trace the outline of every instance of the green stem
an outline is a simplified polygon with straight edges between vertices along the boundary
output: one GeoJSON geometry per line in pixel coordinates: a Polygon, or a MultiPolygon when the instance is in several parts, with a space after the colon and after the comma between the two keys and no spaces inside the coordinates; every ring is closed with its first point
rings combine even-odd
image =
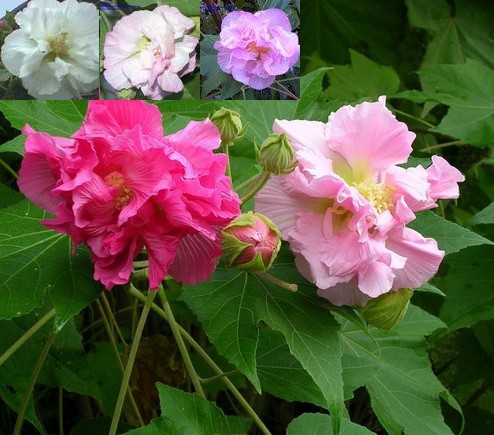
{"type": "Polygon", "coordinates": [[[27,388],[24,394],[19,410],[14,430],[13,435],[20,435],[22,430],[25,414],[40,372],[55,338],[54,332],[50,333],[46,342],[42,349],[41,353],[37,361],[35,366],[27,388]]]}
{"type": "MultiPolygon", "coordinates": [[[[231,381],[227,377],[221,376],[220,378],[232,394],[260,429],[264,435],[270,435],[270,432],[256,413],[231,381]]],[[[224,374],[220,367],[216,364],[194,339],[181,325],[177,324],[179,332],[184,339],[192,348],[212,369],[216,374],[220,375],[224,374]]],[[[152,304],[151,307],[154,312],[169,323],[170,323],[165,311],[155,304],[152,304]]],[[[145,296],[133,286],[129,286],[129,293],[141,301],[145,300],[145,296]]]]}
{"type": "Polygon", "coordinates": [[[202,384],[206,384],[212,382],[213,382],[223,377],[228,377],[232,375],[239,373],[239,370],[234,370],[227,372],[204,379],[202,379],[200,380],[202,384]]]}
{"type": "Polygon", "coordinates": [[[240,199],[242,204],[246,203],[249,200],[257,194],[267,182],[270,176],[270,173],[266,171],[262,171],[264,172],[260,173],[257,179],[250,188],[240,199]]]}
{"type": "Polygon", "coordinates": [[[52,309],[47,313],[40,319],[30,328],[11,346],[7,350],[0,358],[0,367],[27,341],[40,329],[50,320],[55,316],[55,309],[52,309]]]}
{"type": "Polygon", "coordinates": [[[200,380],[195,370],[184,342],[179,330],[178,325],[175,319],[162,285],[160,285],[158,289],[158,294],[169,322],[173,335],[177,344],[188,373],[195,390],[201,397],[205,398],[205,395],[201,385],[200,380]]]}
{"type": "Polygon", "coordinates": [[[255,272],[257,276],[258,276],[275,284],[279,286],[292,292],[294,292],[298,291],[298,287],[297,284],[288,283],[269,274],[265,272],[257,271],[259,272],[255,272]]]}
{"type": "MultiPolygon", "coordinates": [[[[230,161],[229,148],[229,144],[224,143],[223,145],[224,153],[226,154],[227,158],[227,160],[226,173],[229,178],[232,179],[231,168],[230,161]]],[[[232,182],[233,184],[233,181],[232,182]]]]}
{"type": "Polygon", "coordinates": [[[394,112],[414,120],[428,127],[428,128],[432,128],[435,127],[434,125],[422,119],[397,109],[393,109],[394,112]]]}
{"type": "Polygon", "coordinates": [[[18,174],[5,162],[1,159],[0,160],[0,165],[4,167],[17,181],[19,178],[18,174]]]}
{"type": "Polygon", "coordinates": [[[137,326],[135,335],[133,339],[127,363],[125,368],[121,385],[111,423],[109,434],[112,435],[116,435],[118,425],[121,414],[126,393],[139,346],[144,328],[155,294],[153,291],[148,291],[148,294],[145,300],[144,306],[137,326]]]}
{"type": "Polygon", "coordinates": [[[439,144],[433,145],[420,149],[421,152],[426,152],[446,147],[463,145],[465,144],[463,141],[459,140],[454,140],[456,141],[452,141],[439,144]]]}
{"type": "MultiPolygon", "coordinates": [[[[96,300],[96,304],[102,318],[105,329],[108,337],[112,346],[113,351],[116,358],[122,374],[124,373],[124,367],[122,362],[120,356],[117,345],[115,336],[112,331],[110,323],[107,318],[106,314],[99,300],[96,300]]],[[[131,390],[129,385],[126,393],[131,405],[133,411],[138,420],[140,425],[143,426],[145,424],[143,420],[136,402],[134,398],[131,390]]],[[[124,345],[127,346],[126,342],[124,345]]]]}
{"type": "Polygon", "coordinates": [[[133,272],[132,275],[131,280],[134,282],[138,281],[142,281],[148,279],[148,268],[143,268],[145,269],[140,269],[133,272]]]}
{"type": "MultiPolygon", "coordinates": [[[[128,345],[124,337],[114,316],[110,305],[104,293],[100,293],[100,298],[103,302],[103,305],[106,311],[107,315],[111,322],[110,325],[113,324],[114,327],[117,332],[118,336],[120,340],[124,345],[126,348],[128,345]]],[[[111,328],[112,334],[113,332],[113,328],[111,328]]]]}
{"type": "Polygon", "coordinates": [[[149,266],[149,262],[148,260],[145,260],[141,261],[135,261],[133,262],[133,266],[135,269],[142,268],[148,268],[149,266]]]}

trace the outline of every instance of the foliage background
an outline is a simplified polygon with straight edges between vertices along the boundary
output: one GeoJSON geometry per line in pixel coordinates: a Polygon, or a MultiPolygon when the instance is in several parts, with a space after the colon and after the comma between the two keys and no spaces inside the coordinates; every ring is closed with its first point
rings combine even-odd
{"type": "MultiPolygon", "coordinates": [[[[413,227],[426,236],[434,237],[447,255],[435,279],[416,291],[404,320],[388,333],[366,325],[358,312],[335,308],[314,296],[314,287],[303,280],[293,267],[291,254],[285,247],[271,273],[301,287],[295,295],[255,276],[219,268],[209,283],[182,289],[170,281],[167,286],[175,315],[226,373],[235,370],[231,378],[273,433],[303,434],[328,433],[340,423],[344,433],[412,434],[489,433],[494,419],[494,274],[494,173],[492,153],[494,138],[493,12],[481,0],[431,1],[368,1],[312,0],[301,3],[302,68],[301,101],[171,101],[156,103],[162,112],[167,133],[180,129],[191,119],[202,119],[223,105],[239,112],[248,128],[246,137],[231,147],[232,169],[235,187],[258,172],[253,143],[259,144],[269,134],[274,118],[326,120],[329,113],[344,104],[374,99],[385,93],[395,115],[417,133],[412,163],[428,164],[431,154],[441,154],[466,174],[459,201],[442,201],[438,210],[420,214],[413,227]]],[[[27,122],[36,129],[65,137],[77,129],[84,117],[86,102],[18,102],[0,102],[1,121],[0,170],[0,368],[1,426],[11,434],[19,407],[27,400],[25,433],[57,432],[61,423],[67,433],[106,433],[122,375],[103,324],[109,316],[98,286],[92,281],[90,261],[84,248],[71,258],[68,239],[38,225],[44,214],[16,192],[15,176],[23,151],[23,138],[18,131],[27,122]],[[25,395],[36,361],[52,332],[57,333],[32,395],[25,395]],[[54,309],[51,319],[4,363],[4,357],[13,343],[54,309]]],[[[143,346],[142,357],[131,383],[138,396],[150,399],[138,404],[142,412],[163,414],[133,433],[231,433],[246,431],[245,415],[219,381],[204,384],[210,401],[205,402],[191,392],[166,323],[153,314],[145,332],[153,351],[143,346]]],[[[126,343],[131,341],[135,321],[134,300],[122,287],[106,294],[126,343]]],[[[195,352],[192,357],[202,378],[214,375],[195,352]]],[[[129,409],[120,432],[129,432],[136,418],[129,409]]],[[[126,347],[118,338],[118,357],[125,359],[126,347]]]]}

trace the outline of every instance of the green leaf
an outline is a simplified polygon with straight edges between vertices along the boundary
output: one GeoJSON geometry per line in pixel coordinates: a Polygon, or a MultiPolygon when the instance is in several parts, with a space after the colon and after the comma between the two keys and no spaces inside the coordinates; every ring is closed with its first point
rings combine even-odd
{"type": "Polygon", "coordinates": [[[24,150],[25,138],[27,137],[22,134],[20,134],[13,139],[4,143],[0,145],[0,153],[7,152],[12,152],[17,154],[22,155],[24,154],[24,150]]]}
{"type": "Polygon", "coordinates": [[[345,101],[357,101],[364,98],[368,99],[377,100],[378,96],[392,94],[398,91],[400,84],[400,79],[392,67],[379,65],[356,51],[350,49],[351,65],[343,66],[337,66],[328,72],[330,80],[330,86],[324,93],[325,97],[345,101]]]}
{"type": "Polygon", "coordinates": [[[440,317],[452,329],[471,326],[481,320],[494,319],[494,276],[492,272],[494,267],[494,248],[490,246],[478,246],[447,258],[444,262],[446,273],[440,278],[436,278],[437,285],[444,289],[447,296],[440,312],[440,317]]]}
{"type": "Polygon", "coordinates": [[[428,99],[445,104],[450,107],[448,112],[437,127],[431,130],[461,139],[467,143],[482,146],[491,145],[494,141],[494,71],[488,67],[474,60],[467,59],[466,63],[458,65],[434,65],[423,67],[419,72],[423,89],[433,89],[434,93],[426,94],[428,99]]]}
{"type": "Polygon", "coordinates": [[[298,103],[295,114],[295,119],[317,120],[326,122],[330,113],[340,107],[341,103],[337,101],[329,101],[322,96],[323,92],[323,81],[330,68],[321,68],[301,77],[301,98],[298,103]]]}
{"type": "Polygon", "coordinates": [[[250,420],[241,417],[225,416],[222,410],[213,403],[207,400],[202,398],[195,393],[187,393],[164,384],[158,383],[157,387],[159,394],[162,417],[154,420],[147,426],[128,432],[129,435],[155,435],[167,433],[172,434],[202,435],[207,434],[220,434],[229,435],[245,433],[250,425],[250,420]]]}
{"type": "Polygon", "coordinates": [[[1,183],[0,184],[0,207],[2,208],[16,203],[22,200],[23,196],[19,193],[1,183]]]}
{"type": "Polygon", "coordinates": [[[204,98],[214,90],[219,88],[221,91],[220,98],[225,99],[230,98],[239,92],[242,86],[242,84],[234,80],[232,76],[223,72],[219,67],[217,59],[217,51],[214,47],[214,43],[219,39],[219,35],[205,35],[200,43],[201,57],[201,73],[204,77],[202,84],[202,98],[204,98]]]}
{"type": "MultiPolygon", "coordinates": [[[[257,385],[255,354],[259,332],[257,324],[261,320],[274,330],[281,332],[291,352],[309,374],[322,392],[328,407],[333,415],[336,430],[342,418],[343,408],[343,397],[341,373],[341,350],[338,333],[339,326],[327,308],[298,292],[294,294],[267,281],[263,281],[256,275],[226,269],[218,268],[208,283],[202,283],[193,287],[185,287],[182,297],[201,322],[211,341],[220,353],[233,363],[257,385]]],[[[286,266],[278,264],[278,273],[283,273],[286,266]]],[[[298,275],[301,286],[308,283],[298,275]]],[[[292,263],[289,268],[294,269],[292,263]]]]}
{"type": "Polygon", "coordinates": [[[451,2],[444,0],[405,0],[408,10],[408,15],[411,26],[425,29],[431,33],[431,38],[426,50],[423,60],[423,64],[445,64],[464,63],[466,58],[472,58],[482,62],[487,66],[494,68],[494,46],[490,36],[494,19],[494,8],[484,8],[483,0],[458,0],[451,2]]]}
{"type": "Polygon", "coordinates": [[[441,217],[430,211],[417,213],[417,219],[409,224],[409,226],[420,233],[425,237],[431,237],[438,241],[439,248],[443,250],[448,254],[457,252],[466,247],[487,244],[494,244],[493,242],[471,231],[441,217]]]}
{"type": "Polygon", "coordinates": [[[87,101],[79,100],[74,101],[0,101],[0,109],[13,126],[20,130],[28,123],[32,128],[58,136],[69,136],[79,128],[84,119],[87,107],[87,101]]]}
{"type": "Polygon", "coordinates": [[[257,353],[257,370],[263,391],[266,391],[275,396],[288,401],[306,402],[311,403],[325,408],[326,402],[320,390],[308,374],[290,352],[282,335],[278,332],[265,330],[261,332],[257,353]]]}
{"type": "Polygon", "coordinates": [[[371,328],[371,338],[348,321],[342,326],[342,340],[344,351],[343,363],[345,388],[351,391],[360,386],[365,385],[369,393],[373,410],[384,427],[389,434],[409,433],[414,434],[451,434],[451,429],[445,424],[441,414],[440,397],[448,393],[433,373],[427,353],[427,345],[424,337],[445,326],[439,319],[410,304],[405,319],[391,331],[386,332],[371,328]]]}
{"type": "MultiPolygon", "coordinates": [[[[326,414],[314,413],[307,413],[301,415],[293,420],[292,421],[287,428],[287,435],[333,435],[334,433],[332,429],[332,417],[326,414]]],[[[367,435],[374,433],[364,427],[354,423],[347,419],[343,419],[342,424],[342,429],[339,435],[367,435]]]]}
{"type": "Polygon", "coordinates": [[[312,0],[302,2],[301,9],[301,31],[300,36],[302,56],[302,69],[306,72],[306,59],[313,57],[322,59],[328,63],[339,64],[345,64],[349,62],[348,48],[352,48],[365,51],[368,56],[382,63],[396,65],[399,61],[398,45],[401,39],[404,7],[401,3],[394,0],[378,0],[371,2],[364,0],[355,0],[350,2],[345,0],[312,0]]]}
{"type": "Polygon", "coordinates": [[[92,267],[86,250],[79,250],[75,257],[71,256],[72,246],[68,237],[41,226],[39,220],[49,217],[44,212],[25,200],[0,211],[0,221],[2,225],[2,232],[0,236],[0,260],[3,266],[0,270],[0,319],[8,319],[28,313],[42,304],[45,292],[50,289],[52,301],[56,310],[56,329],[60,329],[64,323],[96,297],[98,293],[96,284],[92,278],[92,267]]]}
{"type": "Polygon", "coordinates": [[[475,225],[482,224],[493,224],[494,222],[494,202],[493,202],[470,219],[469,224],[475,225]]]}

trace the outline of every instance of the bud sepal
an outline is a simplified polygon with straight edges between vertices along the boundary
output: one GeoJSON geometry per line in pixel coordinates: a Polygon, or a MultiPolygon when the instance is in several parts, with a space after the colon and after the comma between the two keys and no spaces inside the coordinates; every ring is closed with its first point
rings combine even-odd
{"type": "Polygon", "coordinates": [[[291,173],[297,165],[294,156],[294,152],[291,143],[285,134],[271,133],[264,141],[261,145],[258,158],[265,171],[269,172],[276,175],[284,174],[285,175],[291,173]]]}

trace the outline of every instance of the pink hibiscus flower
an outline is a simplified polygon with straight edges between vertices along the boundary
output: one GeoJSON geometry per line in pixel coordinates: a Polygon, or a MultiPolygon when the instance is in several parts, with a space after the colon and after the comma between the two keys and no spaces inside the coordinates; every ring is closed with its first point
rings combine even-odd
{"type": "Polygon", "coordinates": [[[114,102],[106,101],[91,101],[83,126],[69,139],[34,131],[28,125],[22,131],[28,136],[18,184],[22,192],[35,203],[56,216],[42,222],[45,226],[70,235],[75,245],[85,243],[90,249],[95,266],[95,279],[100,280],[108,290],[115,285],[127,283],[131,275],[133,259],[145,248],[148,256],[150,288],[155,289],[168,273],[183,283],[192,284],[209,278],[221,253],[221,229],[239,214],[239,198],[231,187],[231,180],[225,176],[227,156],[212,153],[221,143],[219,131],[209,119],[199,122],[190,122],[182,131],[163,137],[161,113],[155,106],[139,101],[114,102]]]}
{"type": "Polygon", "coordinates": [[[152,99],[163,99],[167,94],[181,92],[184,86],[180,78],[194,70],[196,66],[196,57],[195,48],[198,42],[198,38],[187,35],[196,26],[193,20],[182,15],[178,9],[164,4],[151,11],[137,11],[119,20],[111,31],[106,36],[104,47],[104,77],[115,90],[138,88],[148,97],[152,99]]]}
{"type": "Polygon", "coordinates": [[[291,25],[286,14],[281,9],[267,9],[254,14],[241,11],[235,11],[230,13],[223,19],[221,28],[220,39],[213,45],[218,51],[218,64],[223,71],[232,75],[234,79],[255,89],[260,90],[269,87],[274,81],[277,75],[285,74],[298,60],[300,55],[300,48],[297,35],[291,31],[291,25]]]}
{"type": "Polygon", "coordinates": [[[319,287],[318,294],[337,305],[364,305],[370,299],[392,290],[420,287],[435,274],[444,255],[433,239],[423,237],[405,225],[416,218],[414,212],[435,207],[438,198],[457,198],[459,194],[457,183],[464,180],[464,176],[441,157],[434,156],[431,166],[426,169],[420,166],[405,169],[396,165],[407,162],[415,135],[385,107],[385,97],[380,97],[378,102],[343,107],[330,115],[327,123],[312,121],[274,121],[274,131],[286,134],[291,140],[299,166],[291,174],[272,177],[256,198],[256,211],[265,214],[275,222],[296,255],[296,264],[300,272],[319,287]]]}

